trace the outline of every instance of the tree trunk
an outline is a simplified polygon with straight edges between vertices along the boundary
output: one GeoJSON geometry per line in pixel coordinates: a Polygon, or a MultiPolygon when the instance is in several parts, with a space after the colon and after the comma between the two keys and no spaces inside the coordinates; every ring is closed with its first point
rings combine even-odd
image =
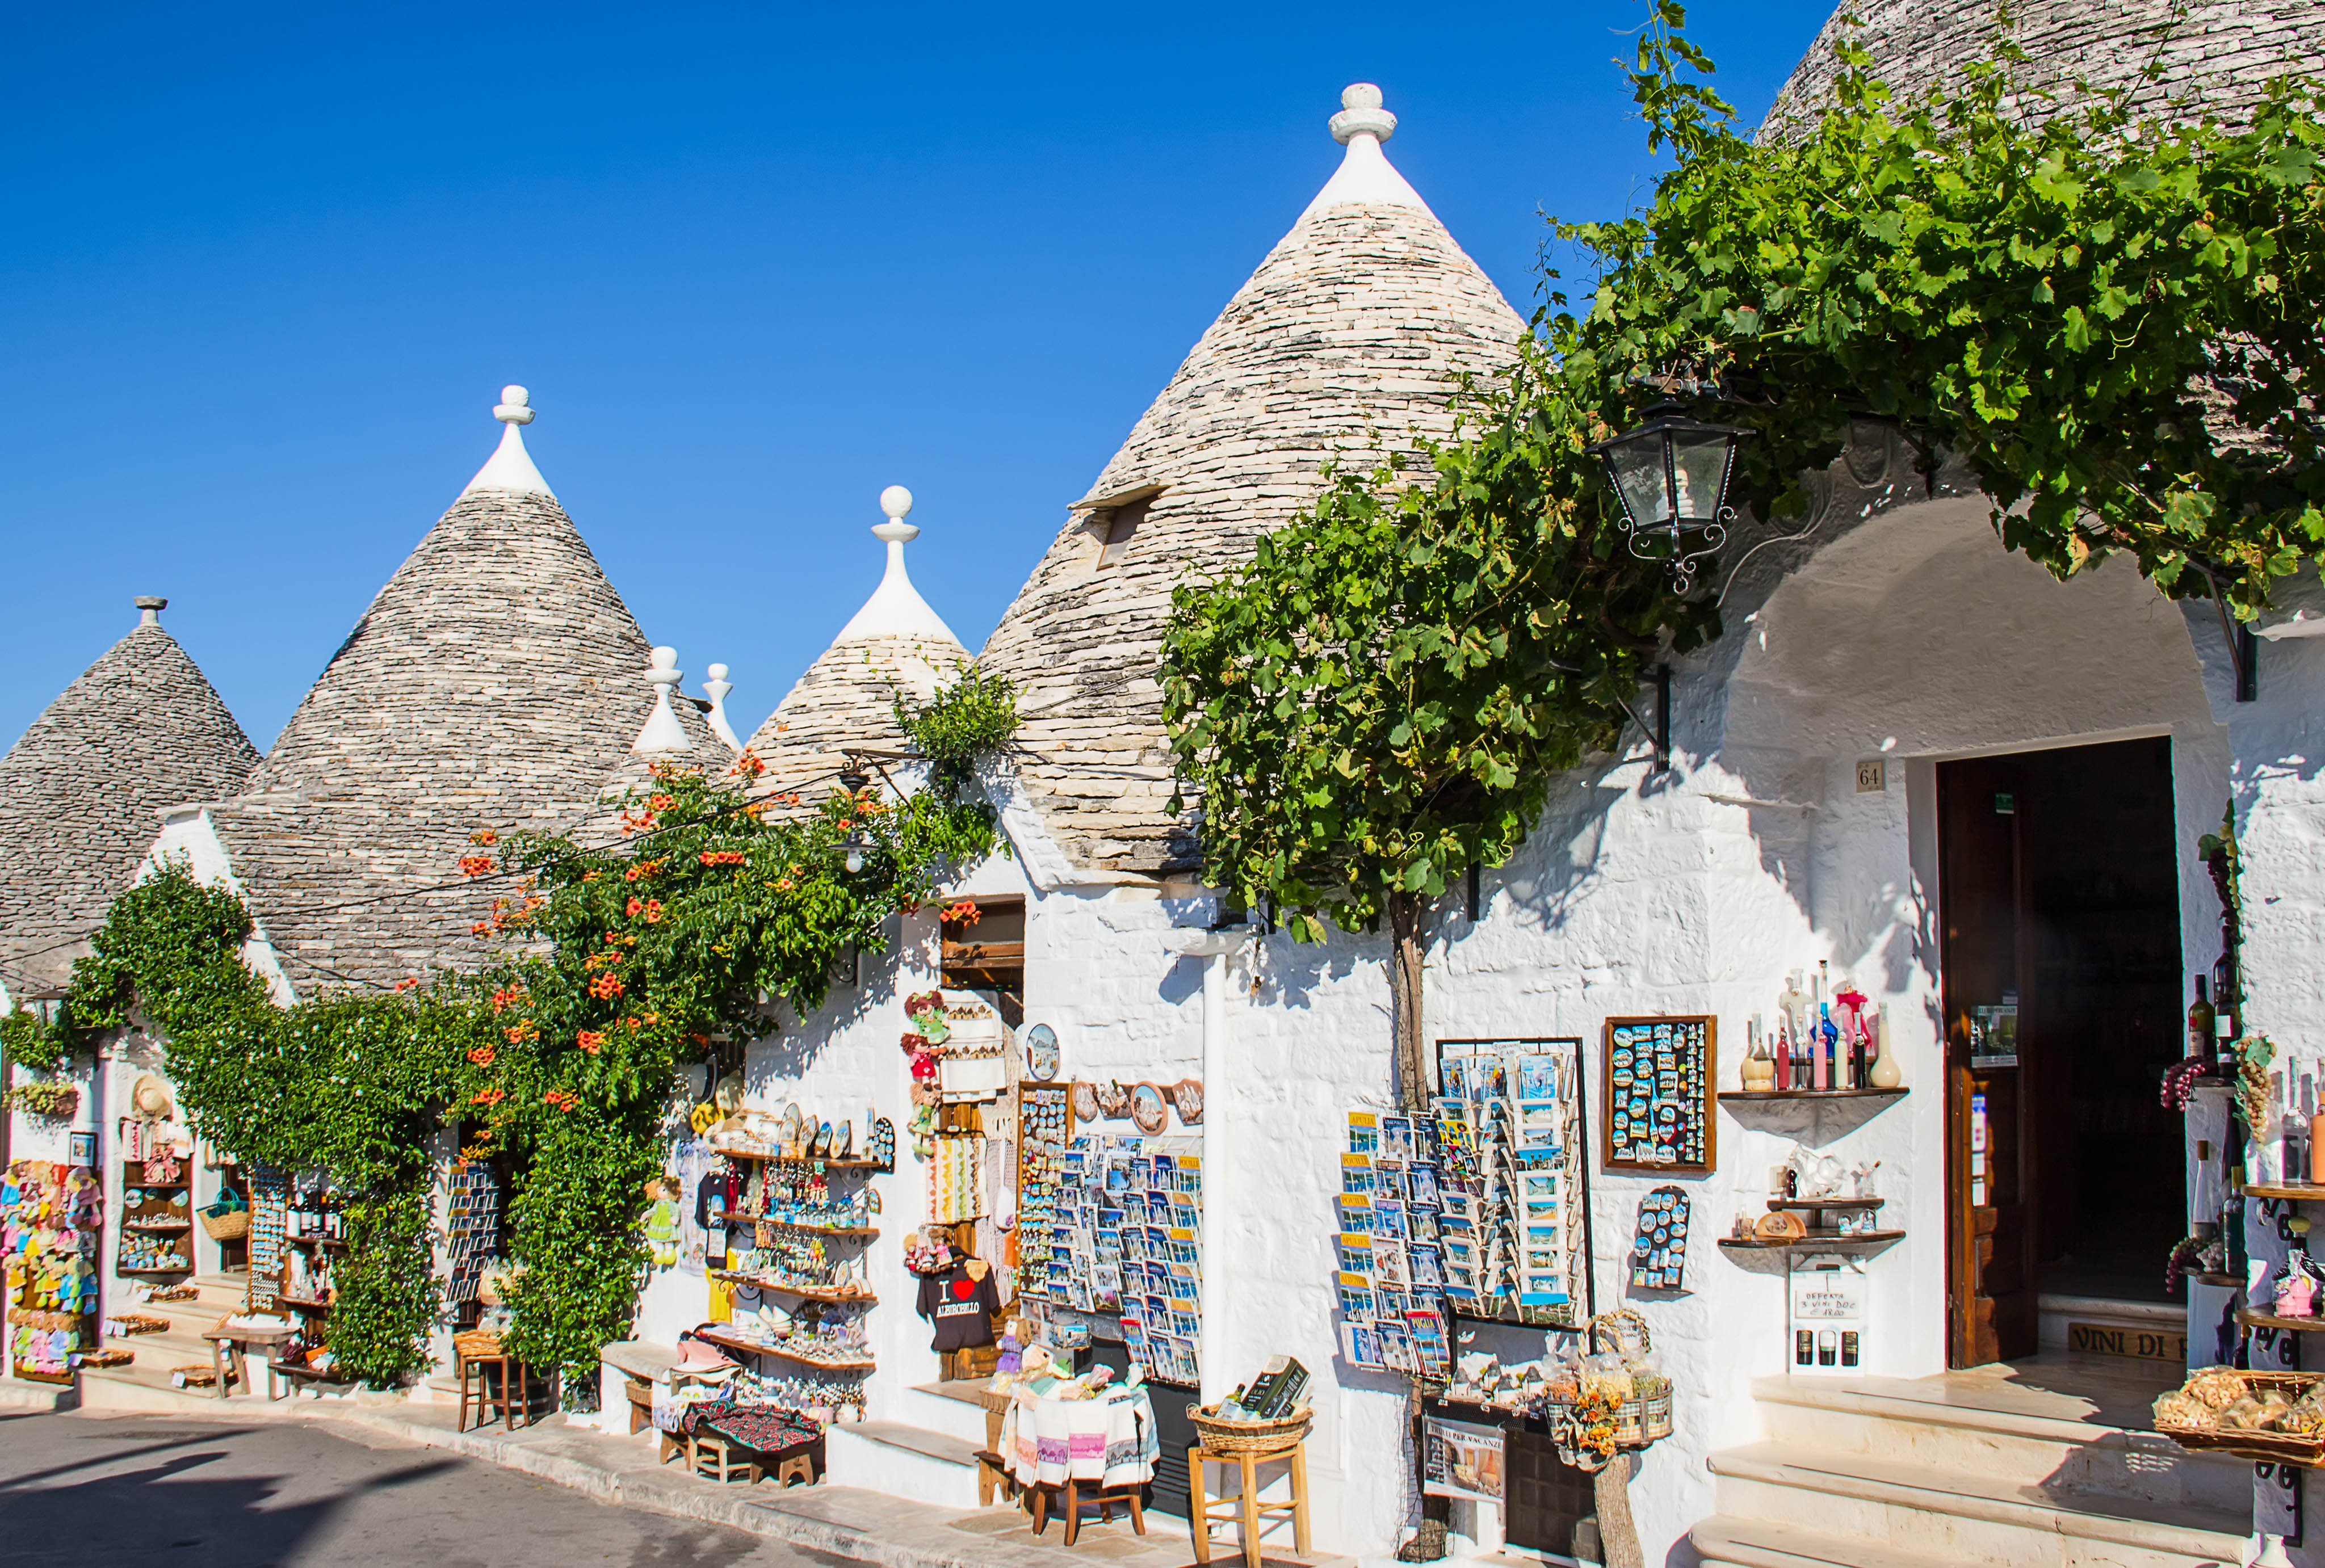
{"type": "Polygon", "coordinates": [[[1628,1498],[1627,1486],[1634,1464],[1630,1453],[1619,1451],[1593,1477],[1594,1504],[1604,1568],[1646,1568],[1628,1498]]]}
{"type": "Polygon", "coordinates": [[[1425,904],[1420,895],[1401,891],[1391,894],[1388,902],[1392,940],[1390,961],[1394,1067],[1400,1107],[1410,1113],[1426,1110],[1434,1091],[1433,1075],[1429,1070],[1422,1012],[1425,904]]]}
{"type": "MultiPolygon", "coordinates": [[[[1394,1073],[1398,1103],[1407,1112],[1425,1111],[1434,1093],[1435,1080],[1423,1027],[1423,924],[1427,905],[1418,894],[1392,893],[1388,904],[1392,939],[1390,960],[1394,1073]]],[[[1450,1500],[1422,1494],[1419,1498],[1419,1530],[1398,1552],[1399,1559],[1411,1562],[1434,1562],[1445,1556],[1450,1500]]],[[[1408,1435],[1412,1452],[1413,1487],[1419,1492],[1424,1461],[1423,1406],[1430,1390],[1417,1379],[1412,1386],[1408,1406],[1408,1435]]]]}

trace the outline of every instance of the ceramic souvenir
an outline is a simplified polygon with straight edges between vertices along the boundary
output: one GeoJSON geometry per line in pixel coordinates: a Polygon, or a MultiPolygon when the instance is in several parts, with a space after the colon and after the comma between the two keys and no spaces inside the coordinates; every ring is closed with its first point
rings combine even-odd
{"type": "Polygon", "coordinates": [[[1129,1111],[1132,1120],[1140,1131],[1151,1136],[1162,1133],[1168,1125],[1168,1110],[1161,1089],[1153,1084],[1139,1084],[1132,1090],[1129,1098],[1129,1111]]]}
{"type": "Polygon", "coordinates": [[[1073,1112],[1078,1121],[1089,1121],[1097,1120],[1100,1114],[1096,1085],[1087,1082],[1077,1082],[1071,1086],[1070,1096],[1073,1112]]]}

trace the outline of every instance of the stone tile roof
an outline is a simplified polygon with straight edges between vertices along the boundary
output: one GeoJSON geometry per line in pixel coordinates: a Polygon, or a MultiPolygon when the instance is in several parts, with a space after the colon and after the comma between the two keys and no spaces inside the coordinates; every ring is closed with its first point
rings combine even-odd
{"type": "Polygon", "coordinates": [[[968,651],[911,584],[904,549],[922,530],[904,521],[914,502],[903,486],[889,486],[879,498],[886,520],[870,530],[885,549],[885,574],[874,592],[755,733],[748,744],[767,768],[754,793],[762,796],[799,792],[809,805],[836,788],[835,776],[848,764],[842,747],[895,752],[906,744],[893,711],[899,694],[923,700],[970,662],[968,651]]]}
{"type": "Polygon", "coordinates": [[[837,786],[834,776],[845,766],[843,746],[889,752],[901,751],[906,743],[893,714],[898,690],[923,699],[970,662],[969,653],[959,642],[885,633],[836,642],[815,660],[750,740],[750,746],[768,767],[755,795],[800,793],[810,805],[837,786]]]}
{"type": "Polygon", "coordinates": [[[211,813],[266,936],[302,993],[339,982],[378,985],[478,954],[467,931],[498,887],[461,884],[457,863],[476,827],[557,829],[573,823],[624,760],[649,709],[648,642],[560,503],[543,488],[486,488],[487,466],[385,585],[309,693],[243,794],[211,813]]]}
{"type": "MultiPolygon", "coordinates": [[[[2149,112],[2191,93],[2201,109],[2233,122],[2248,113],[2267,78],[2295,69],[2314,73],[2325,67],[2325,0],[2118,0],[2103,5],[2086,0],[2021,0],[2012,36],[2031,60],[2030,88],[2057,88],[2081,78],[2098,88],[2132,88],[2134,103],[2149,112]],[[2159,81],[2140,80],[2151,60],[2162,69],[2159,81]]],[[[1857,0],[1835,12],[1785,86],[1762,125],[1762,134],[1783,134],[1786,125],[1815,112],[1829,98],[1836,68],[1832,50],[1845,14],[1853,12],[1865,21],[1856,39],[1872,55],[1874,73],[1904,97],[1939,88],[1962,61],[1990,57],[1997,23],[1993,0],[1857,0]]]]}
{"type": "Polygon", "coordinates": [[[258,754],[207,678],[148,608],[144,619],[51,703],[0,761],[0,982],[17,997],[61,986],[88,932],[99,924],[113,897],[130,884],[157,835],[162,809],[234,792],[258,763],[258,754]]]}
{"type": "Polygon", "coordinates": [[[1172,769],[1161,723],[1157,659],[1173,585],[1246,560],[1259,533],[1286,522],[1319,493],[1320,467],[1336,455],[1356,461],[1451,430],[1448,403],[1461,372],[1492,374],[1512,362],[1524,324],[1429,209],[1360,136],[1342,171],[1225,307],[1067,521],[984,648],[979,667],[1011,677],[1021,687],[1019,781],[1070,862],[1098,873],[1149,873],[1189,868],[1198,861],[1190,816],[1169,814],[1172,769]],[[1109,528],[1118,559],[1100,565],[1109,528]]]}

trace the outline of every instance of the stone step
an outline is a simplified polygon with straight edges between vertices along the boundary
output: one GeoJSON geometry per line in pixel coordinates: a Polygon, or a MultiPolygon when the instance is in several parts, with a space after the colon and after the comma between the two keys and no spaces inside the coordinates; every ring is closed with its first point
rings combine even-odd
{"type": "Polygon", "coordinates": [[[986,1379],[968,1379],[917,1385],[905,1391],[894,1413],[898,1419],[969,1443],[973,1448],[985,1448],[987,1426],[987,1413],[977,1395],[986,1387],[986,1379]]]}
{"type": "Polygon", "coordinates": [[[2038,1296],[2038,1338],[2042,1350],[2049,1352],[2097,1352],[2131,1365],[2154,1364],[2170,1370],[2185,1367],[2189,1310],[2184,1303],[2135,1301],[2046,1293],[2038,1296]],[[2075,1333],[2076,1325],[2085,1325],[2080,1335],[2075,1333]]]}
{"type": "Polygon", "coordinates": [[[1715,1453],[1709,1459],[1721,1515],[1773,1523],[1813,1518],[1820,1531],[1881,1548],[1930,1554],[1960,1563],[2006,1568],[2106,1563],[2112,1568],[2183,1568],[2207,1562],[2237,1563],[2249,1524],[2249,1506],[2242,1513],[2220,1508],[2114,1497],[2090,1498],[2068,1490],[1909,1460],[1883,1459],[1765,1442],[1715,1453]]]}
{"type": "Polygon", "coordinates": [[[853,1486],[939,1506],[971,1509],[977,1506],[976,1451],[981,1445],[937,1431],[893,1421],[835,1422],[826,1431],[827,1479],[835,1486],[853,1486]]]}
{"type": "Polygon", "coordinates": [[[0,1375],[0,1410],[16,1413],[43,1413],[75,1408],[78,1397],[72,1386],[45,1383],[0,1375]]]}
{"type": "Polygon", "coordinates": [[[1701,1568],[1959,1568],[1958,1558],[1872,1545],[1864,1541],[1829,1535],[1787,1522],[1750,1519],[1720,1515],[1700,1523],[1690,1531],[1689,1539],[1700,1554],[1701,1568]]]}
{"type": "Polygon", "coordinates": [[[2153,1431],[2146,1407],[2155,1392],[2147,1382],[2114,1382],[2093,1374],[2079,1379],[2071,1394],[2017,1385],[2002,1379],[1959,1374],[1924,1379],[1769,1378],[1754,1384],[1768,1441],[1778,1445],[1823,1454],[1924,1464],[2093,1497],[2236,1510],[2248,1506],[2252,1485],[2250,1463],[2224,1455],[2191,1453],[2153,1431]]]}

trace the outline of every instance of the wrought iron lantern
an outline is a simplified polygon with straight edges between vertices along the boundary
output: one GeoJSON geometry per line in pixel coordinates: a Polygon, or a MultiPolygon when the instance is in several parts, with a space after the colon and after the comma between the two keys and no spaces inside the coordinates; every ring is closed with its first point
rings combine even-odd
{"type": "Polygon", "coordinates": [[[1631,552],[1639,558],[1663,561],[1679,593],[1689,591],[1699,559],[1721,549],[1735,513],[1725,503],[1737,442],[1750,432],[1738,428],[1712,425],[1686,417],[1680,403],[1665,401],[1648,410],[1645,423],[1586,448],[1601,457],[1621,508],[1631,552]]]}
{"type": "MultiPolygon", "coordinates": [[[[845,841],[845,868],[850,875],[863,871],[866,850],[872,847],[873,841],[858,821],[850,829],[845,841]]],[[[852,767],[838,774],[838,780],[851,797],[860,797],[869,784],[869,776],[852,767]]]]}

